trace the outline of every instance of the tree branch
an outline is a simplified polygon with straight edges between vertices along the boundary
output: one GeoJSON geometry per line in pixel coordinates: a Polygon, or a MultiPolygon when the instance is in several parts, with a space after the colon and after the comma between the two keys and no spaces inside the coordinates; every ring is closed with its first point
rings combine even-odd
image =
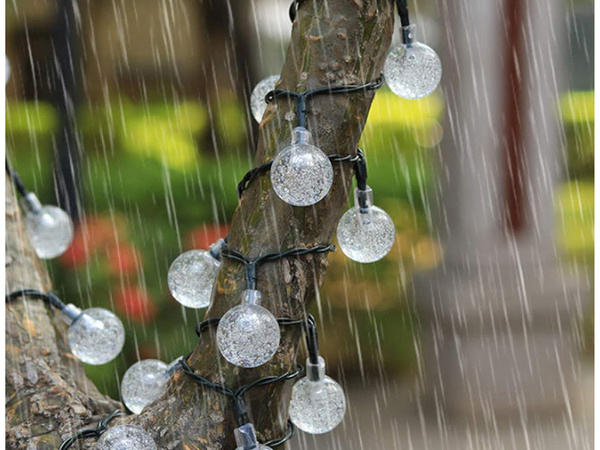
{"type": "MultiPolygon", "coordinates": [[[[376,79],[381,72],[393,31],[393,7],[391,0],[330,0],[303,2],[295,22],[279,88],[298,91],[330,85],[348,84],[359,85],[376,79]]],[[[81,366],[69,359],[69,355],[57,347],[49,349],[58,340],[64,350],[64,327],[51,322],[46,306],[33,302],[24,302],[22,306],[9,307],[15,319],[7,323],[7,331],[15,348],[7,357],[7,367],[18,367],[11,375],[11,428],[10,435],[15,448],[22,448],[31,439],[32,431],[24,438],[17,437],[20,427],[38,406],[38,415],[53,411],[46,427],[55,430],[53,438],[65,430],[77,428],[77,418],[82,424],[93,415],[108,412],[115,404],[100,396],[90,382],[72,380],[73,374],[82,374],[81,366]],[[52,405],[51,385],[41,384],[49,365],[60,371],[64,399],[52,405]],[[28,368],[33,363],[38,367],[36,384],[28,381],[28,368]],[[42,402],[24,398],[26,392],[44,397],[42,402]],[[18,402],[27,402],[27,407],[20,416],[18,402]],[[48,332],[38,338],[35,333],[42,329],[48,332]],[[84,405],[80,414],[75,411],[78,404],[84,405]],[[68,425],[60,425],[66,413],[68,425]]],[[[352,167],[347,164],[334,164],[334,183],[328,197],[312,207],[297,208],[281,202],[272,191],[268,175],[258,177],[247,189],[234,215],[229,240],[230,246],[252,257],[268,252],[329,243],[345,207],[352,178],[352,167]]],[[[139,415],[116,419],[113,423],[136,423],[151,432],[160,449],[235,449],[233,430],[236,426],[229,398],[197,385],[180,370],[169,380],[167,392],[139,415]]],[[[327,264],[326,255],[308,255],[266,263],[258,268],[258,289],[263,293],[263,304],[277,316],[304,318],[324,278],[327,264]]],[[[327,154],[354,155],[373,98],[374,92],[316,96],[309,104],[308,125],[317,145],[327,154]]],[[[280,349],[270,362],[256,369],[241,369],[228,364],[217,351],[214,329],[203,333],[189,360],[190,366],[205,377],[233,388],[264,376],[281,374],[294,367],[301,336],[300,330],[283,328],[280,349]]],[[[265,441],[285,434],[290,383],[280,383],[254,389],[246,395],[246,402],[260,440],[265,441]]],[[[12,273],[18,282],[9,283],[13,289],[23,287],[48,288],[47,275],[35,259],[24,236],[16,206],[11,198],[11,217],[7,206],[7,235],[12,243],[7,250],[7,257],[21,258],[12,273]]],[[[268,109],[260,129],[255,165],[268,161],[290,141],[291,131],[297,124],[293,102],[278,98],[268,109]]],[[[219,317],[240,302],[245,285],[243,266],[224,259],[212,303],[206,317],[219,317]]],[[[36,444],[32,448],[51,448],[36,444]]]]}

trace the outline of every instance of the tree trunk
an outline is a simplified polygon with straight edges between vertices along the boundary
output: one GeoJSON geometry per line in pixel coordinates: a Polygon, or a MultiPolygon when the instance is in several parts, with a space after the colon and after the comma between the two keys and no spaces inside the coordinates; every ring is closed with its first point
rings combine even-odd
{"type": "MultiPolygon", "coordinates": [[[[85,383],[81,368],[64,349],[64,327],[51,321],[48,309],[37,301],[23,301],[11,306],[7,313],[7,367],[8,373],[9,435],[11,448],[55,448],[58,436],[64,437],[89,422],[93,416],[104,414],[114,406],[111,401],[100,396],[90,382],[85,383]],[[42,445],[43,438],[52,443],[50,447],[42,445]]],[[[380,74],[391,40],[393,25],[393,5],[391,0],[330,0],[326,2],[305,1],[299,9],[279,88],[302,91],[327,85],[360,84],[375,80],[380,74]]],[[[316,205],[306,208],[293,207],[279,200],[272,191],[268,174],[257,178],[245,193],[234,215],[229,240],[229,246],[253,257],[267,252],[331,243],[336,225],[345,207],[352,178],[352,167],[348,164],[334,164],[334,183],[328,196],[316,205]]],[[[229,398],[196,384],[180,370],[171,379],[166,393],[139,415],[116,419],[113,423],[136,423],[151,432],[160,449],[235,449],[233,431],[236,427],[229,398]]],[[[263,295],[263,304],[278,317],[304,318],[324,279],[327,255],[308,255],[265,264],[258,267],[258,288],[263,295]]],[[[374,92],[315,96],[309,103],[308,125],[317,145],[327,154],[354,154],[368,114],[374,92]]],[[[262,376],[282,374],[294,367],[301,336],[300,329],[283,329],[280,349],[268,364],[251,370],[234,367],[221,357],[216,346],[214,329],[203,333],[189,360],[190,366],[207,378],[234,388],[262,376]]],[[[12,194],[7,189],[7,290],[25,287],[48,288],[47,274],[35,259],[26,239],[12,194]]],[[[251,390],[245,397],[251,418],[262,442],[285,434],[290,383],[277,383],[251,390]]],[[[297,124],[293,103],[279,98],[268,109],[260,129],[255,165],[269,160],[290,141],[291,131],[297,124]]],[[[245,289],[244,268],[235,262],[224,259],[213,300],[206,317],[219,317],[241,301],[241,292],[245,289]]]]}

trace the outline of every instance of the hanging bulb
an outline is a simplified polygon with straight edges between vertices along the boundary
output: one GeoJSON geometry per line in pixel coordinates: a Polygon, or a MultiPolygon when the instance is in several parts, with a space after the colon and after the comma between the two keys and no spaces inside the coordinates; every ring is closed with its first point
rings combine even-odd
{"type": "Polygon", "coordinates": [[[106,432],[104,432],[94,446],[93,450],[157,450],[157,447],[151,435],[142,428],[135,425],[120,425],[109,428],[106,432]]]}
{"type": "Polygon", "coordinates": [[[123,348],[125,335],[124,328],[120,320],[114,313],[102,308],[91,308],[84,311],[72,304],[68,304],[62,311],[65,316],[65,321],[70,325],[68,331],[68,342],[72,353],[82,362],[93,365],[101,365],[109,362],[116,358],[123,348]]]}
{"type": "Polygon", "coordinates": [[[315,204],[326,196],[330,189],[333,182],[333,168],[329,159],[322,151],[313,145],[311,133],[303,127],[298,127],[293,130],[292,144],[279,152],[274,159],[270,172],[270,176],[273,188],[277,195],[285,202],[294,206],[307,206],[315,204]]]}
{"type": "Polygon", "coordinates": [[[278,349],[280,340],[280,331],[278,322],[271,312],[260,305],[262,294],[256,290],[245,290],[242,294],[242,304],[231,309],[221,318],[217,330],[217,342],[219,350],[225,359],[235,365],[246,368],[252,368],[257,367],[269,361],[278,349]]]}
{"type": "Polygon", "coordinates": [[[28,193],[22,200],[22,204],[26,212],[25,221],[25,225],[32,244],[39,258],[46,259],[56,258],[66,251],[73,238],[74,228],[70,217],[65,211],[55,206],[46,205],[42,206],[36,195],[32,193],[28,193]]]}
{"type": "Polygon", "coordinates": [[[123,377],[121,385],[121,394],[123,401],[127,408],[135,414],[139,414],[145,406],[151,403],[158,398],[164,393],[167,382],[179,365],[181,358],[179,358],[168,365],[161,360],[149,359],[140,361],[132,365],[126,372],[123,377]]]}
{"type": "Polygon", "coordinates": [[[343,253],[352,260],[362,263],[370,263],[382,259],[392,248],[395,236],[395,228],[392,220],[386,212],[373,205],[373,194],[371,188],[366,185],[366,190],[355,189],[355,206],[351,208],[343,215],[338,224],[337,231],[337,237],[339,245],[343,253]]]}
{"type": "Polygon", "coordinates": [[[254,119],[259,123],[261,122],[265,111],[268,105],[265,98],[268,93],[276,88],[276,84],[281,76],[278,75],[272,75],[262,80],[256,85],[251,94],[250,103],[251,108],[254,119]]]}
{"type": "Polygon", "coordinates": [[[425,44],[418,42],[415,38],[416,25],[411,25],[402,28],[403,44],[391,51],[385,62],[384,69],[384,76],[389,87],[396,95],[408,99],[419,99],[432,93],[437,87],[441,79],[442,69],[440,60],[435,51],[425,44]]]}
{"type": "Polygon", "coordinates": [[[168,286],[171,293],[176,300],[183,305],[190,308],[205,308],[209,306],[213,289],[220,267],[220,252],[225,243],[223,239],[220,239],[211,246],[209,251],[201,250],[193,250],[183,253],[176,258],[171,265],[168,272],[168,286]]]}
{"type": "Polygon", "coordinates": [[[255,430],[253,424],[247,423],[234,430],[234,433],[237,446],[236,450],[272,450],[271,447],[258,443],[255,430]]]}
{"type": "Polygon", "coordinates": [[[346,409],[346,401],[344,392],[340,385],[325,374],[325,360],[319,356],[318,363],[314,364],[307,358],[306,376],[294,384],[289,409],[290,420],[300,429],[310,434],[321,434],[333,430],[343,419],[346,409]]]}

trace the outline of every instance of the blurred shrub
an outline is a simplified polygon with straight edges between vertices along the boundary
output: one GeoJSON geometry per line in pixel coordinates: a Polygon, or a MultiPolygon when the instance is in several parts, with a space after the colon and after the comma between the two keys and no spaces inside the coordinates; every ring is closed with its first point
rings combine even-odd
{"type": "Polygon", "coordinates": [[[595,119],[594,98],[594,91],[587,92],[570,92],[564,95],[561,99],[561,112],[565,126],[565,132],[567,141],[568,171],[569,177],[573,179],[586,178],[594,178],[594,123],[595,119]]]}

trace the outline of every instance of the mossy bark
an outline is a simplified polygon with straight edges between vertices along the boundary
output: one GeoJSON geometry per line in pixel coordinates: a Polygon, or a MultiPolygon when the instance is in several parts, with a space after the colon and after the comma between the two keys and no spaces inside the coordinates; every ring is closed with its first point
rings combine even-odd
{"type": "MultiPolygon", "coordinates": [[[[96,415],[105,413],[115,405],[100,396],[88,381],[83,390],[75,376],[83,371],[64,350],[64,345],[53,347],[56,341],[63,342],[64,328],[51,321],[49,311],[40,303],[24,302],[21,306],[9,307],[9,313],[14,319],[7,318],[7,336],[14,336],[16,351],[7,354],[7,368],[20,364],[8,396],[14,413],[8,427],[12,448],[47,448],[42,445],[27,446],[33,434],[18,438],[19,429],[28,417],[29,422],[46,423],[54,444],[67,430],[75,430],[96,415]],[[49,364],[45,351],[53,357],[56,375],[64,378],[65,399],[52,408],[54,416],[41,420],[55,396],[46,392],[51,386],[36,384],[28,387],[30,393],[44,397],[44,402],[32,404],[22,393],[27,382],[27,363],[49,364]],[[27,330],[27,326],[52,334],[36,340],[27,330]],[[28,403],[20,416],[18,402],[28,403]],[[32,418],[34,408],[38,408],[39,420],[32,418]],[[81,413],[75,412],[74,405],[81,405],[81,413]],[[64,420],[60,414],[70,414],[64,420]]],[[[350,84],[356,85],[375,80],[381,72],[393,31],[393,5],[391,0],[329,0],[325,2],[305,0],[299,10],[278,88],[300,91],[328,85],[350,84]]],[[[345,208],[352,179],[352,167],[348,164],[334,164],[335,178],[331,191],[324,200],[308,208],[293,207],[279,200],[272,191],[268,175],[256,179],[244,194],[234,215],[228,245],[252,257],[268,252],[331,243],[338,220],[345,208]]],[[[228,398],[195,384],[180,370],[171,378],[166,394],[144,410],[140,415],[117,419],[115,423],[136,423],[148,429],[161,449],[235,449],[233,430],[236,426],[228,398]]],[[[307,255],[261,265],[258,270],[258,289],[263,293],[263,304],[277,316],[304,318],[324,279],[327,263],[327,255],[307,255]]],[[[309,106],[308,125],[317,146],[328,154],[354,154],[375,92],[359,93],[314,97],[309,106]]],[[[202,334],[189,360],[190,366],[211,380],[235,387],[262,376],[280,374],[294,367],[301,336],[300,329],[283,329],[281,346],[272,361],[256,369],[240,369],[229,364],[219,355],[213,329],[202,334]]],[[[254,389],[246,395],[246,402],[261,441],[279,437],[285,433],[290,389],[290,383],[279,383],[254,389]]],[[[48,288],[46,272],[36,261],[26,241],[13,199],[9,198],[12,213],[7,209],[7,239],[16,243],[7,246],[7,258],[24,258],[14,273],[7,272],[10,289],[21,287],[48,288]]],[[[259,132],[259,143],[255,160],[256,165],[269,160],[288,143],[297,119],[292,102],[279,98],[267,110],[259,132]]],[[[245,284],[243,267],[235,262],[224,260],[211,307],[207,310],[207,317],[219,317],[239,303],[245,284]]]]}

